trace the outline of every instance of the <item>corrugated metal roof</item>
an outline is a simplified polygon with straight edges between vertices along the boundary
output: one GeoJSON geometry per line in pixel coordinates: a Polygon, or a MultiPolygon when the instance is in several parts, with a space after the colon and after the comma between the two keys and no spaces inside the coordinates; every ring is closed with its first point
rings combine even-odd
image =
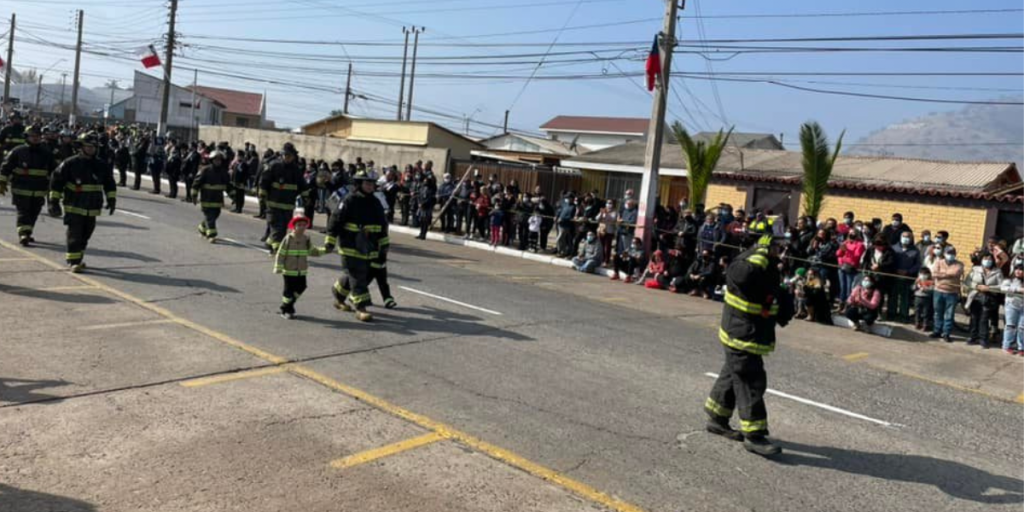
{"type": "Polygon", "coordinates": [[[563,116],[559,115],[540,126],[540,130],[600,132],[631,134],[641,134],[646,133],[650,122],[649,118],[601,117],[579,116],[563,116]]]}

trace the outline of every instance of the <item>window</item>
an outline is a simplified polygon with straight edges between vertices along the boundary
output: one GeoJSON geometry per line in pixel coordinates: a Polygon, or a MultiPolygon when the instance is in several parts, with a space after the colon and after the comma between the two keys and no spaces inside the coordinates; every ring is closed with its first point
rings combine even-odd
{"type": "Polygon", "coordinates": [[[235,120],[235,125],[238,127],[248,127],[249,125],[249,120],[248,118],[240,117],[236,117],[235,120]]]}

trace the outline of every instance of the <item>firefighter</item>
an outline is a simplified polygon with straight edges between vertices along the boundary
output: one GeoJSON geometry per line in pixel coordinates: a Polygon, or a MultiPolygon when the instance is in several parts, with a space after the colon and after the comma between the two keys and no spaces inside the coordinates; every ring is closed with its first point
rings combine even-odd
{"type": "Polygon", "coordinates": [[[372,316],[366,309],[370,302],[369,285],[372,261],[382,261],[380,253],[389,246],[388,229],[384,210],[380,202],[374,195],[375,184],[373,178],[364,169],[352,177],[356,183],[356,189],[347,195],[331,215],[325,247],[326,252],[337,246],[342,258],[343,276],[335,282],[333,292],[335,308],[345,311],[355,310],[357,319],[364,322],[372,320],[372,316]]]}
{"type": "Polygon", "coordinates": [[[775,346],[775,325],[785,326],[793,316],[792,299],[782,286],[779,269],[778,246],[772,245],[772,237],[768,235],[760,238],[755,246],[739,254],[726,271],[726,296],[719,336],[725,352],[725,363],[705,403],[705,410],[708,416],[706,428],[709,432],[742,442],[748,451],[764,456],[780,454],[782,449],[767,439],[768,432],[767,412],[763,398],[768,384],[762,357],[772,352],[775,346]],[[740,419],[740,431],[733,430],[728,423],[736,408],[740,419]]]}
{"type": "Polygon", "coordinates": [[[58,165],[76,154],[76,150],[74,142],[74,133],[69,129],[63,129],[60,133],[60,140],[55,152],[55,157],[58,165]]]}
{"type": "Polygon", "coordinates": [[[80,153],[62,162],[52,174],[50,182],[50,203],[51,215],[60,216],[63,209],[67,245],[66,262],[72,272],[78,273],[85,269],[84,254],[96,225],[96,219],[102,212],[105,203],[109,214],[113,215],[116,205],[116,185],[108,164],[96,157],[100,137],[90,131],[79,138],[80,153]]]}
{"type": "Polygon", "coordinates": [[[189,146],[187,154],[184,159],[182,165],[182,175],[186,196],[183,201],[191,203],[195,201],[192,195],[192,189],[195,177],[202,162],[202,155],[196,142],[192,142],[189,146]]]}
{"type": "Polygon", "coordinates": [[[0,195],[5,195],[9,186],[13,196],[13,203],[17,210],[16,227],[21,245],[26,246],[35,241],[32,236],[34,227],[48,195],[49,178],[56,165],[53,155],[41,141],[41,130],[36,126],[31,126],[23,132],[27,143],[17,147],[6,154],[0,169],[0,195]]]}
{"type": "Polygon", "coordinates": [[[216,242],[217,232],[216,222],[221,212],[224,196],[230,180],[225,159],[225,155],[217,149],[209,155],[209,163],[200,168],[193,182],[193,189],[192,194],[193,202],[198,202],[201,208],[205,219],[198,225],[199,234],[212,243],[216,242]]]}
{"type": "Polygon", "coordinates": [[[267,221],[269,232],[267,243],[272,253],[276,253],[277,249],[287,230],[287,225],[293,215],[296,205],[296,200],[301,197],[304,201],[308,199],[308,187],[303,172],[298,163],[298,153],[292,143],[285,143],[282,150],[282,158],[274,162],[262,175],[260,184],[261,194],[265,197],[267,208],[267,221]]]}
{"type": "Polygon", "coordinates": [[[51,154],[54,154],[59,144],[58,131],[49,125],[42,127],[43,139],[42,143],[51,154]]]}
{"type": "Polygon", "coordinates": [[[131,190],[140,190],[141,187],[142,175],[148,171],[147,166],[147,160],[150,143],[148,136],[143,135],[135,139],[132,151],[132,162],[134,175],[134,181],[131,190]]]}
{"type": "Polygon", "coordinates": [[[25,128],[22,122],[22,117],[19,112],[15,111],[10,115],[10,124],[0,129],[0,159],[8,152],[25,143],[24,132],[25,128]]]}
{"type": "MultiPolygon", "coordinates": [[[[275,160],[275,155],[273,149],[267,148],[264,153],[262,159],[258,161],[253,179],[255,187],[258,191],[257,195],[258,197],[259,210],[257,214],[252,217],[266,220],[266,212],[267,208],[264,194],[259,189],[262,182],[262,175],[272,164],[275,160]]],[[[265,238],[260,241],[265,241],[265,238]]]]}

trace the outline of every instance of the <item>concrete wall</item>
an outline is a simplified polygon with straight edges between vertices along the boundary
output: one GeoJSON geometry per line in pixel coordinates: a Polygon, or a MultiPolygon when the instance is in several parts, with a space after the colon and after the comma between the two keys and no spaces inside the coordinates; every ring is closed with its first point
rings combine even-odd
{"type": "Polygon", "coordinates": [[[302,157],[332,161],[339,158],[347,162],[354,162],[357,155],[365,161],[372,160],[379,165],[397,165],[402,168],[419,160],[425,161],[432,160],[435,164],[435,170],[439,172],[448,168],[448,150],[444,148],[430,148],[415,146],[366,142],[255,129],[220,126],[204,126],[200,128],[200,139],[206,141],[227,141],[234,147],[244,147],[245,142],[252,142],[261,153],[267,147],[279,151],[287,141],[293,143],[302,157]]]}

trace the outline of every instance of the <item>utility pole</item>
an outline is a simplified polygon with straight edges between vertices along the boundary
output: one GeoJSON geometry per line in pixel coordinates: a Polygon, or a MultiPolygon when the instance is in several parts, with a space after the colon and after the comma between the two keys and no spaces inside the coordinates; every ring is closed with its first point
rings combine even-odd
{"type": "Polygon", "coordinates": [[[508,133],[508,122],[510,111],[506,109],[504,117],[503,129],[503,133],[508,133]]]}
{"type": "Polygon", "coordinates": [[[11,83],[13,65],[12,65],[14,41],[16,28],[16,14],[12,13],[11,17],[9,35],[9,41],[7,50],[7,60],[5,66],[5,74],[3,96],[3,102],[7,104],[10,100],[10,81],[11,83]]]}
{"type": "Polygon", "coordinates": [[[58,107],[61,111],[62,114],[63,112],[65,96],[66,81],[67,73],[62,73],[62,86],[61,90],[60,103],[58,107]]]}
{"type": "Polygon", "coordinates": [[[40,75],[38,80],[37,91],[35,102],[35,108],[37,111],[41,111],[40,107],[41,93],[43,81],[43,75],[40,75]]]}
{"type": "Polygon", "coordinates": [[[348,107],[351,94],[352,63],[349,61],[348,67],[348,71],[346,83],[344,104],[343,105],[343,114],[347,115],[349,111],[348,107]]]}
{"type": "Polygon", "coordinates": [[[77,109],[78,91],[80,83],[80,67],[84,14],[84,10],[79,10],[78,13],[76,54],[72,90],[72,104],[69,115],[69,126],[74,126],[76,122],[77,109]]]}
{"type": "MultiPolygon", "coordinates": [[[[107,114],[106,116],[108,120],[111,117],[110,112],[114,103],[115,95],[115,87],[111,87],[110,95],[110,99],[109,104],[107,110],[107,114]]],[[[116,81],[114,81],[114,86],[116,86],[116,81]]]]}
{"type": "Polygon", "coordinates": [[[408,101],[406,105],[406,121],[411,120],[411,114],[413,99],[413,90],[417,55],[418,45],[418,37],[425,29],[425,27],[421,27],[417,29],[413,26],[414,41],[412,61],[410,73],[408,101]]]}
{"type": "Polygon", "coordinates": [[[671,59],[676,40],[675,33],[677,10],[676,0],[667,0],[667,4],[663,28],[659,40],[662,70],[654,92],[654,98],[646,145],[644,171],[640,196],[638,221],[635,236],[642,239],[644,248],[650,248],[651,238],[655,233],[654,213],[656,208],[659,184],[659,171],[665,121],[666,103],[670,83],[671,59]]]}
{"type": "Polygon", "coordinates": [[[192,89],[191,109],[190,120],[190,140],[198,140],[198,135],[196,132],[197,128],[196,111],[196,92],[198,77],[198,69],[194,69],[194,77],[192,89]]]}
{"type": "Polygon", "coordinates": [[[175,46],[175,24],[178,0],[171,0],[170,11],[169,28],[167,38],[167,43],[166,58],[164,70],[163,91],[161,105],[161,111],[157,130],[158,134],[162,135],[166,133],[171,87],[171,82],[173,54],[175,46]]]}
{"type": "Polygon", "coordinates": [[[400,121],[402,120],[402,109],[404,98],[404,85],[408,50],[409,34],[409,30],[403,26],[402,30],[405,37],[402,64],[402,68],[400,84],[400,90],[398,100],[398,107],[396,119],[400,121]]]}

